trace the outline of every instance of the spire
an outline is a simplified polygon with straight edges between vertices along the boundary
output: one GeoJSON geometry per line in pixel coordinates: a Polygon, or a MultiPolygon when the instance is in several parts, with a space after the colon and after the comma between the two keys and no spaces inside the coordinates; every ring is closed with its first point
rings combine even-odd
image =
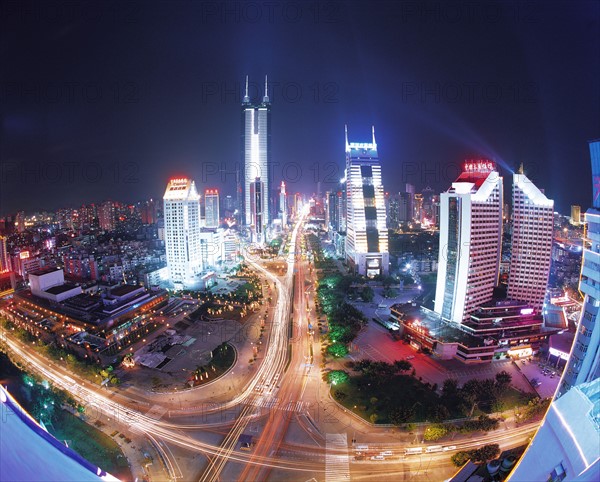
{"type": "Polygon", "coordinates": [[[520,165],[520,166],[517,172],[517,174],[523,175],[524,173],[524,167],[522,161],[520,165]]]}
{"type": "Polygon", "coordinates": [[[249,93],[248,84],[248,75],[246,75],[245,88],[245,94],[243,99],[243,103],[245,104],[250,103],[249,93]]]}
{"type": "Polygon", "coordinates": [[[345,151],[348,152],[349,152],[348,134],[347,125],[346,123],[345,126],[345,151]]]}
{"type": "Polygon", "coordinates": [[[265,75],[265,91],[263,99],[263,103],[267,103],[269,102],[268,89],[268,82],[267,75],[265,75]]]}
{"type": "Polygon", "coordinates": [[[372,126],[372,143],[374,147],[375,149],[376,147],[376,142],[375,137],[374,126],[372,126]]]}

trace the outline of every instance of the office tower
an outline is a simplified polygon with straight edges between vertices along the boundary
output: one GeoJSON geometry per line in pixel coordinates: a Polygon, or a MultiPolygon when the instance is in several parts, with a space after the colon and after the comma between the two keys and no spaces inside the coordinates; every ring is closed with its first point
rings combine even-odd
{"type": "Polygon", "coordinates": [[[283,180],[280,187],[279,204],[280,217],[282,222],[282,226],[285,227],[287,224],[287,198],[285,182],[283,180]]]}
{"type": "Polygon", "coordinates": [[[571,224],[575,226],[579,226],[581,223],[581,207],[577,205],[571,205],[571,215],[570,220],[571,224]]]}
{"type": "Polygon", "coordinates": [[[257,177],[254,182],[250,183],[249,189],[250,195],[250,221],[249,225],[251,232],[251,240],[256,243],[262,243],[266,240],[264,236],[266,227],[264,224],[263,219],[265,211],[266,201],[264,194],[265,194],[265,187],[260,177],[257,177]]]}
{"type": "Polygon", "coordinates": [[[399,219],[400,211],[400,193],[396,194],[386,195],[387,228],[393,230],[398,229],[400,221],[399,219]]]}
{"type": "Polygon", "coordinates": [[[347,234],[345,242],[346,257],[350,265],[359,274],[371,277],[382,274],[387,274],[389,270],[388,235],[386,225],[384,194],[381,173],[381,166],[377,151],[377,147],[373,126],[372,131],[372,143],[349,143],[346,126],[346,228],[347,234]]]}
{"type": "Polygon", "coordinates": [[[338,211],[339,227],[338,231],[341,233],[346,233],[347,229],[347,191],[346,174],[342,180],[341,178],[338,194],[338,211]]]}
{"type": "Polygon", "coordinates": [[[328,192],[327,197],[328,227],[332,231],[339,231],[339,193],[335,191],[331,192],[328,192]]]}
{"type": "Polygon", "coordinates": [[[554,202],[546,197],[521,171],[513,175],[513,209],[512,244],[508,288],[507,295],[509,299],[524,301],[531,305],[536,311],[540,312],[544,303],[550,270],[553,232],[553,222],[554,202]]]}
{"type": "Polygon", "coordinates": [[[413,218],[415,222],[422,222],[423,212],[423,196],[421,193],[417,193],[413,195],[413,203],[414,211],[413,218]]]}
{"type": "Polygon", "coordinates": [[[205,226],[208,228],[214,228],[219,227],[220,212],[219,211],[219,194],[217,189],[207,189],[205,192],[205,226]]]}
{"type": "Polygon", "coordinates": [[[463,171],[448,191],[441,194],[440,205],[440,243],[437,281],[434,311],[446,319],[459,323],[468,320],[470,314],[481,304],[491,299],[494,288],[498,282],[502,235],[503,182],[493,162],[482,160],[465,162],[463,171]]]}
{"type": "Polygon", "coordinates": [[[555,397],[539,429],[523,456],[507,479],[513,482],[535,480],[560,481],[600,481],[600,331],[598,319],[600,304],[600,140],[590,142],[593,186],[593,207],[586,212],[585,219],[588,224],[584,240],[584,249],[579,288],[584,296],[584,300],[577,331],[570,355],[555,397]]]}
{"type": "Polygon", "coordinates": [[[233,215],[236,208],[235,206],[235,202],[233,196],[229,195],[226,195],[223,201],[223,205],[226,217],[229,217],[233,215]]]}
{"type": "Polygon", "coordinates": [[[7,247],[7,240],[5,236],[0,235],[0,273],[2,273],[10,271],[10,258],[8,254],[7,247]]]}
{"type": "Polygon", "coordinates": [[[25,214],[22,210],[16,214],[15,219],[15,227],[17,232],[22,234],[25,230],[25,214]]]}
{"type": "Polygon", "coordinates": [[[244,189],[244,226],[252,225],[251,195],[250,189],[256,178],[260,178],[262,183],[261,195],[264,199],[262,206],[260,232],[264,231],[269,223],[270,219],[269,207],[271,152],[271,106],[268,94],[267,78],[265,76],[265,91],[261,103],[255,106],[251,102],[248,90],[248,77],[246,77],[246,87],[242,105],[242,141],[244,189]]]}
{"type": "Polygon", "coordinates": [[[116,216],[115,209],[115,204],[111,201],[106,201],[101,204],[98,210],[98,215],[100,227],[102,230],[110,232],[114,230],[115,226],[115,220],[116,216]]]}
{"type": "Polygon", "coordinates": [[[414,194],[408,191],[398,193],[398,222],[411,222],[413,219],[413,206],[414,194]]]}
{"type": "Polygon", "coordinates": [[[200,232],[200,196],[197,191],[194,181],[184,178],[170,180],[163,198],[164,204],[165,236],[166,255],[171,281],[177,285],[193,284],[193,277],[201,271],[200,232]]]}
{"type": "Polygon", "coordinates": [[[139,207],[141,218],[142,224],[155,224],[157,220],[157,214],[156,203],[151,199],[148,201],[143,201],[139,203],[139,207]]]}

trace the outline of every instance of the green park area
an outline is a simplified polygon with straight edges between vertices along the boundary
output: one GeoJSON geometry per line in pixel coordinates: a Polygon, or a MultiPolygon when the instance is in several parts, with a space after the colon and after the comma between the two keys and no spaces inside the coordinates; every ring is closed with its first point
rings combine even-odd
{"type": "MultiPolygon", "coordinates": [[[[92,463],[122,480],[132,480],[131,474],[127,460],[118,445],[112,438],[96,428],[87,424],[79,418],[64,410],[60,410],[57,414],[56,419],[50,431],[58,440],[66,440],[70,448],[92,463]]],[[[125,439],[123,443],[130,443],[129,439],[125,439]]]]}
{"type": "Polygon", "coordinates": [[[497,374],[495,378],[481,380],[472,379],[459,386],[456,379],[447,379],[439,391],[438,386],[426,383],[416,377],[410,362],[403,360],[390,363],[366,360],[346,363],[349,370],[335,370],[328,372],[326,376],[331,385],[332,396],[342,405],[371,423],[388,424],[409,428],[412,423],[429,422],[439,429],[430,433],[429,440],[436,440],[455,431],[487,431],[497,427],[498,422],[489,417],[490,414],[512,410],[519,421],[525,421],[542,414],[547,406],[546,402],[522,393],[511,387],[511,375],[504,371],[497,374]],[[471,419],[455,426],[443,423],[449,419],[471,419]]]}

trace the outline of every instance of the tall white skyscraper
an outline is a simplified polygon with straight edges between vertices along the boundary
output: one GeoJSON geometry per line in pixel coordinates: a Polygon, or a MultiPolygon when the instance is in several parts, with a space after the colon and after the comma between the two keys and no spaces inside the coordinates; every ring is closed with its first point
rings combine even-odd
{"type": "Polygon", "coordinates": [[[470,314],[481,304],[490,300],[498,281],[502,234],[503,182],[493,162],[482,160],[465,162],[463,171],[448,191],[441,194],[440,207],[440,245],[436,293],[434,310],[444,318],[459,323],[467,320],[470,314]]]}
{"type": "Polygon", "coordinates": [[[200,196],[197,191],[194,181],[184,178],[170,180],[163,198],[164,202],[165,240],[167,262],[171,281],[177,285],[188,285],[193,283],[193,278],[202,270],[200,243],[200,196]]]}
{"type": "Polygon", "coordinates": [[[270,124],[271,112],[271,106],[268,91],[267,79],[265,76],[265,89],[261,104],[252,105],[249,95],[248,86],[248,77],[246,77],[246,87],[242,105],[243,124],[242,143],[244,170],[244,215],[245,225],[249,227],[252,223],[251,199],[250,188],[251,184],[255,182],[256,178],[260,178],[262,183],[263,209],[261,218],[262,226],[261,230],[265,231],[270,221],[269,203],[270,187],[271,141],[271,128],[270,124]]]}
{"type": "Polygon", "coordinates": [[[349,143],[346,127],[346,226],[347,235],[345,242],[346,257],[350,265],[359,274],[371,277],[389,272],[388,234],[386,224],[386,212],[380,160],[379,160],[373,126],[372,131],[372,143],[349,143]]]}
{"type": "Polygon", "coordinates": [[[206,189],[205,192],[205,226],[208,228],[215,228],[219,227],[220,212],[219,211],[219,193],[217,189],[206,189]]]}
{"type": "Polygon", "coordinates": [[[282,223],[282,227],[285,227],[287,224],[287,198],[285,182],[282,180],[280,188],[280,194],[279,203],[280,215],[282,223]]]}
{"type": "Polygon", "coordinates": [[[540,312],[545,298],[550,269],[553,233],[554,202],[546,197],[523,173],[513,174],[513,206],[512,247],[507,295],[509,299],[524,301],[540,312]]]}
{"type": "Polygon", "coordinates": [[[265,242],[265,233],[266,229],[263,222],[263,218],[265,210],[264,184],[260,178],[256,178],[254,182],[250,184],[250,207],[251,217],[249,226],[251,231],[251,240],[256,243],[261,243],[265,242]]]}

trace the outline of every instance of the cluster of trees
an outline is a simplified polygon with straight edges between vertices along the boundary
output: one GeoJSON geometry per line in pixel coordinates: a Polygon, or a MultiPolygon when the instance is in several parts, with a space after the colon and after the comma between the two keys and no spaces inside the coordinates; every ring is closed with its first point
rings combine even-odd
{"type": "Polygon", "coordinates": [[[543,415],[547,410],[551,402],[550,398],[543,399],[535,398],[530,400],[526,406],[516,411],[515,416],[516,420],[521,423],[528,421],[536,417],[543,415]]]}
{"type": "Polygon", "coordinates": [[[347,346],[358,334],[362,328],[367,322],[367,320],[360,310],[347,303],[342,303],[339,307],[332,311],[328,317],[329,329],[327,336],[331,344],[327,347],[327,352],[333,356],[338,357],[347,355],[347,346]]]}
{"type": "Polygon", "coordinates": [[[459,388],[457,379],[445,379],[442,389],[441,403],[456,415],[462,416],[467,415],[471,416],[476,406],[483,410],[490,411],[501,411],[503,407],[500,399],[502,394],[509,388],[513,377],[507,371],[502,371],[495,375],[495,379],[487,379],[481,380],[473,379],[469,380],[459,388]]]}
{"type": "Polygon", "coordinates": [[[466,421],[460,425],[452,424],[435,424],[427,427],[424,433],[424,440],[429,441],[436,441],[452,433],[468,433],[480,431],[488,432],[497,429],[499,425],[499,420],[486,415],[482,415],[477,418],[478,419],[466,421]]]}
{"type": "Polygon", "coordinates": [[[385,384],[393,377],[399,374],[403,374],[413,369],[412,365],[409,361],[403,360],[397,360],[392,363],[388,363],[383,361],[374,361],[365,359],[355,362],[349,362],[348,366],[354,370],[369,378],[376,385],[381,385],[385,384]]]}
{"type": "Polygon", "coordinates": [[[481,448],[468,451],[462,451],[458,452],[451,457],[453,464],[458,467],[461,467],[471,459],[474,463],[485,463],[498,457],[501,452],[498,444],[490,444],[482,447],[481,448]]]}

